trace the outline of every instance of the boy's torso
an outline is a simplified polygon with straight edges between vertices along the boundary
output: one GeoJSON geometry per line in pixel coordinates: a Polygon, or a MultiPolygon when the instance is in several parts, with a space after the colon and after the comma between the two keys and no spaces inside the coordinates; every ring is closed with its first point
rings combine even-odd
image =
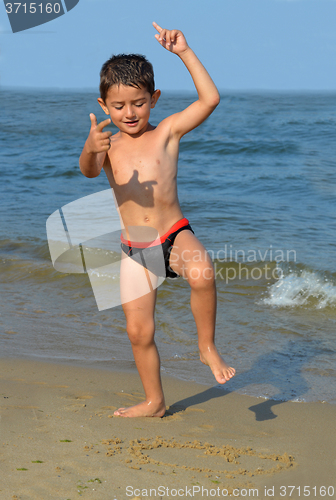
{"type": "Polygon", "coordinates": [[[110,184],[115,193],[122,220],[124,226],[149,226],[157,229],[160,235],[166,233],[173,224],[183,217],[177,195],[177,186],[176,182],[179,142],[177,138],[170,138],[169,122],[165,120],[155,128],[150,126],[140,137],[123,136],[119,133],[111,137],[111,147],[106,157],[104,168],[110,184]]]}

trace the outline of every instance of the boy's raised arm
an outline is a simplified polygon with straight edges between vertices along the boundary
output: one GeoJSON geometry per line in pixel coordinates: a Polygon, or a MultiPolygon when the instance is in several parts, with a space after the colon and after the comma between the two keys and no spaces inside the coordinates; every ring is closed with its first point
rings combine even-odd
{"type": "Polygon", "coordinates": [[[156,22],[152,24],[158,32],[155,37],[161,45],[169,51],[179,56],[184,63],[192,78],[198,94],[198,100],[193,103],[184,110],[171,116],[171,130],[174,135],[182,136],[202,123],[213,111],[220,102],[220,97],[217,89],[209,74],[190,47],[188,45],[182,32],[178,30],[169,30],[161,28],[156,22]]]}
{"type": "Polygon", "coordinates": [[[106,157],[106,153],[110,147],[110,137],[113,133],[109,131],[103,133],[103,128],[107,126],[112,120],[108,119],[98,124],[96,117],[93,113],[90,114],[91,126],[90,132],[79,159],[79,164],[81,172],[87,177],[91,178],[99,175],[103,166],[106,157]]]}

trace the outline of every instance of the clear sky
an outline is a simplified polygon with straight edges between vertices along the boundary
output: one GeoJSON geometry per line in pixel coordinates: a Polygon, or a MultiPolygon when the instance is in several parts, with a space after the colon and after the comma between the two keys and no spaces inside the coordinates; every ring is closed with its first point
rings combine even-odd
{"type": "Polygon", "coordinates": [[[164,27],[182,29],[190,45],[207,68],[220,90],[264,89],[277,90],[336,90],[336,0],[170,0],[166,2],[159,0],[80,0],[78,5],[61,17],[41,26],[15,34],[12,33],[3,2],[0,3],[0,86],[79,88],[97,89],[101,64],[113,54],[134,52],[146,55],[154,65],[156,86],[164,90],[193,90],[191,79],[179,58],[165,51],[154,38],[155,31],[151,24],[154,20],[164,27]]]}

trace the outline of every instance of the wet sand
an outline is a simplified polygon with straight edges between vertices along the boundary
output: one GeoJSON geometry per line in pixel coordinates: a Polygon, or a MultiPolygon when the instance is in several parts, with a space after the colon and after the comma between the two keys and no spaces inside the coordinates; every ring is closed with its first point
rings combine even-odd
{"type": "Polygon", "coordinates": [[[23,360],[2,359],[0,363],[1,439],[0,465],[1,469],[0,498],[4,500],[72,500],[79,498],[104,500],[144,498],[213,498],[238,497],[300,499],[310,490],[310,498],[334,498],[331,493],[336,491],[335,428],[336,406],[324,403],[293,403],[260,399],[229,392],[229,385],[223,390],[163,377],[167,408],[166,416],[159,419],[130,419],[113,416],[113,411],[121,406],[129,406],[143,400],[142,386],[137,374],[23,360]]]}

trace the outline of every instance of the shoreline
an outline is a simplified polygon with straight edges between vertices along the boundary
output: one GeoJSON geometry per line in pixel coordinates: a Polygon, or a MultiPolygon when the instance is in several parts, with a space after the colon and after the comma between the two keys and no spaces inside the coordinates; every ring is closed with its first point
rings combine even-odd
{"type": "Polygon", "coordinates": [[[258,498],[265,498],[265,490],[274,498],[297,498],[299,488],[310,487],[312,496],[315,488],[327,487],[336,489],[334,478],[336,439],[333,431],[336,414],[336,405],[325,403],[299,403],[267,400],[238,394],[225,390],[163,376],[163,385],[166,397],[167,411],[164,418],[143,418],[131,419],[113,416],[113,411],[120,406],[136,404],[144,398],[139,375],[126,372],[76,366],[65,364],[8,358],[0,359],[1,399],[1,452],[0,457],[3,479],[0,489],[1,497],[21,500],[50,498],[72,500],[80,495],[88,499],[101,499],[148,498],[152,488],[152,497],[173,498],[172,489],[180,488],[180,493],[193,492],[195,498],[202,498],[202,487],[222,498],[224,490],[235,497],[234,490],[258,490],[258,498]],[[294,494],[289,495],[289,485],[295,486],[294,494]],[[286,494],[279,488],[287,486],[286,494]]]}
{"type": "MultiPolygon", "coordinates": [[[[4,357],[0,357],[0,362],[12,360],[15,362],[21,361],[26,362],[46,364],[77,368],[88,369],[110,373],[124,373],[132,376],[139,377],[134,360],[130,359],[121,359],[111,358],[107,360],[77,359],[71,358],[72,359],[50,357],[46,356],[33,356],[29,354],[25,356],[18,357],[11,354],[4,357]]],[[[301,404],[299,403],[308,404],[314,403],[319,404],[329,404],[336,407],[336,400],[330,400],[321,399],[307,400],[301,396],[295,396],[291,399],[281,398],[274,398],[270,395],[260,394],[259,395],[240,392],[241,387],[231,387],[235,382],[237,378],[237,374],[227,383],[222,386],[216,382],[209,369],[204,381],[192,378],[188,379],[180,375],[173,374],[171,370],[161,367],[161,377],[185,384],[191,383],[203,387],[207,387],[218,388],[218,390],[231,393],[232,392],[240,396],[251,398],[261,401],[272,401],[276,404],[286,403],[301,404]],[[213,385],[209,381],[213,380],[213,385]]],[[[268,384],[266,380],[265,386],[268,384]]],[[[142,387],[140,383],[141,391],[142,387]]]]}

